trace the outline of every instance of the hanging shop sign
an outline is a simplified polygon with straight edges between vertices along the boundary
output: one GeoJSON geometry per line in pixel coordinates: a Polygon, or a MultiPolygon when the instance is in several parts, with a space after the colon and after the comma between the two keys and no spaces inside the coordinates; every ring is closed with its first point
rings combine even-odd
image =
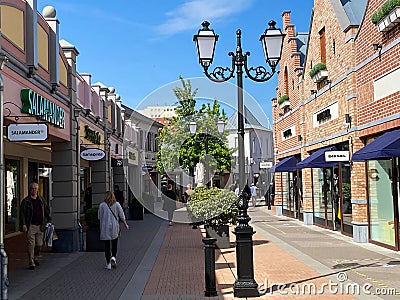
{"type": "Polygon", "coordinates": [[[138,165],[138,152],[137,150],[130,147],[128,147],[127,150],[127,154],[128,164],[131,165],[138,165]]]}
{"type": "Polygon", "coordinates": [[[325,154],[325,161],[328,162],[342,162],[349,161],[349,151],[326,151],[325,154]]]}
{"type": "Polygon", "coordinates": [[[60,128],[65,128],[65,110],[56,104],[38,94],[30,89],[22,89],[21,92],[21,97],[22,105],[21,112],[29,114],[34,116],[38,119],[48,122],[53,125],[60,128]]]}
{"type": "Polygon", "coordinates": [[[83,150],[80,155],[82,159],[89,161],[93,161],[100,160],[105,157],[105,153],[103,150],[95,148],[91,148],[89,149],[83,150]]]}
{"type": "Polygon", "coordinates": [[[127,159],[121,159],[123,158],[118,159],[112,158],[111,163],[112,167],[124,167],[122,166],[127,165],[127,159]]]}
{"type": "Polygon", "coordinates": [[[19,124],[9,124],[7,128],[7,136],[8,140],[12,142],[29,141],[43,141],[47,139],[48,135],[48,128],[46,124],[42,123],[32,123],[34,124],[26,123],[19,124]]]}
{"type": "Polygon", "coordinates": [[[154,170],[154,166],[150,165],[146,165],[142,166],[142,171],[147,172],[145,171],[150,172],[154,170]]]}
{"type": "Polygon", "coordinates": [[[99,132],[91,129],[88,125],[85,125],[84,128],[85,134],[84,138],[93,143],[94,144],[100,145],[101,141],[101,136],[99,132]]]}
{"type": "Polygon", "coordinates": [[[259,168],[261,169],[265,169],[272,168],[273,164],[273,162],[260,162],[259,168]]]}

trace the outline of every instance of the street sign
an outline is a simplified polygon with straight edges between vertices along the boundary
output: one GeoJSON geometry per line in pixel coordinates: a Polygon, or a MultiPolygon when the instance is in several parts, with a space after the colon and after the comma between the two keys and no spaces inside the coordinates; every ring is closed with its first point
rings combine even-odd
{"type": "Polygon", "coordinates": [[[326,151],[325,154],[325,161],[328,162],[342,162],[349,161],[349,151],[326,151]]]}
{"type": "Polygon", "coordinates": [[[48,135],[48,129],[47,124],[43,123],[19,123],[21,124],[15,123],[17,124],[9,124],[7,128],[7,136],[8,140],[12,142],[27,141],[43,141],[47,139],[48,135]]]}
{"type": "Polygon", "coordinates": [[[91,148],[89,149],[83,150],[80,155],[82,159],[89,161],[94,161],[99,160],[105,157],[105,153],[103,150],[95,148],[91,148]]]}
{"type": "Polygon", "coordinates": [[[260,162],[260,164],[259,168],[262,169],[267,169],[272,167],[273,166],[273,162],[260,162]]]}

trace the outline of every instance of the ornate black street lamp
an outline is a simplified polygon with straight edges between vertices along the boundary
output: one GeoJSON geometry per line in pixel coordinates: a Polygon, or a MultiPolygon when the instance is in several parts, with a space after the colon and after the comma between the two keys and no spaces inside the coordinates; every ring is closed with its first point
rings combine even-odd
{"type": "Polygon", "coordinates": [[[281,56],[283,41],[285,36],[280,29],[275,29],[276,21],[271,21],[268,23],[269,27],[260,38],[263,48],[266,62],[272,71],[268,71],[264,66],[248,67],[247,62],[247,57],[250,56],[250,51],[243,54],[241,44],[241,31],[239,28],[236,32],[237,41],[236,52],[229,52],[228,55],[232,57],[232,67],[215,67],[212,73],[208,70],[213,61],[215,47],[218,36],[209,27],[210,23],[205,20],[202,24],[203,28],[199,30],[193,39],[196,43],[198,53],[199,61],[204,70],[205,75],[211,80],[215,82],[224,82],[234,77],[234,73],[236,68],[237,87],[238,105],[237,109],[238,115],[238,153],[239,175],[239,189],[241,192],[238,206],[239,210],[238,221],[239,225],[235,228],[237,261],[237,279],[234,285],[234,297],[249,297],[258,296],[258,285],[254,279],[252,236],[254,233],[252,227],[247,223],[251,220],[247,213],[248,201],[248,195],[244,192],[245,182],[244,131],[243,102],[243,68],[248,78],[257,82],[265,82],[272,78],[275,72],[276,68],[281,56]]]}

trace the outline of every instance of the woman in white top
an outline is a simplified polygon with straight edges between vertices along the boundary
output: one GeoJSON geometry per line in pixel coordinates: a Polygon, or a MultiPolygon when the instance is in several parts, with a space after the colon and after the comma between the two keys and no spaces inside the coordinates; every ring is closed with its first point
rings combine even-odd
{"type": "Polygon", "coordinates": [[[111,267],[116,267],[116,258],[118,241],[118,237],[120,232],[119,221],[123,222],[126,229],[129,229],[123,210],[121,206],[116,200],[115,195],[111,192],[107,190],[104,201],[99,205],[98,216],[100,223],[100,240],[104,240],[105,244],[106,269],[111,269],[111,267]]]}

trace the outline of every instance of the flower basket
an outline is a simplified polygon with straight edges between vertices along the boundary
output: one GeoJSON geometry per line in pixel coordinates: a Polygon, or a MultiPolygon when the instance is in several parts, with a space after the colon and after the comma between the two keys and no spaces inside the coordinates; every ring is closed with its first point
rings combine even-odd
{"type": "Polygon", "coordinates": [[[282,109],[288,106],[290,106],[290,101],[288,100],[283,101],[280,105],[280,109],[281,107],[282,109]]]}
{"type": "Polygon", "coordinates": [[[288,106],[290,106],[289,96],[285,94],[279,98],[277,102],[278,102],[279,105],[282,109],[288,106]]]}
{"type": "Polygon", "coordinates": [[[400,22],[400,7],[398,6],[396,6],[393,10],[389,12],[387,16],[380,20],[377,24],[377,28],[379,32],[386,32],[392,29],[396,24],[400,22]]]}
{"type": "Polygon", "coordinates": [[[328,71],[326,70],[321,70],[317,72],[312,78],[312,79],[314,83],[318,83],[324,80],[328,77],[328,71]]]}
{"type": "Polygon", "coordinates": [[[372,23],[376,25],[379,32],[384,32],[388,31],[392,28],[398,23],[400,23],[400,0],[387,0],[376,12],[372,14],[371,19],[372,23]]]}

